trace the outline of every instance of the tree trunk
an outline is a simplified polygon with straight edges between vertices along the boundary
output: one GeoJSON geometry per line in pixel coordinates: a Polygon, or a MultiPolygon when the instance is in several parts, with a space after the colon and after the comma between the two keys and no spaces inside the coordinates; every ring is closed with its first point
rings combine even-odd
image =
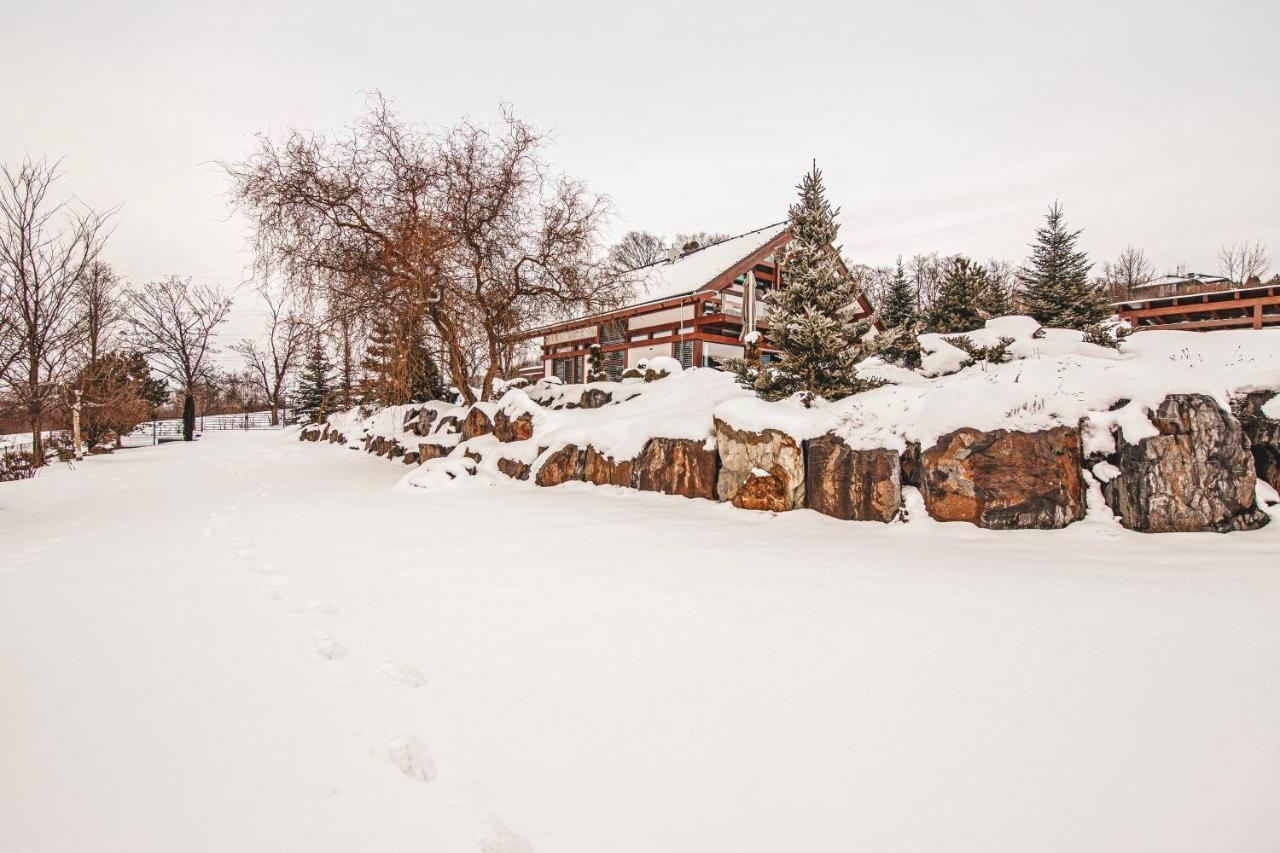
{"type": "Polygon", "coordinates": [[[45,464],[45,457],[42,430],[42,414],[39,410],[30,412],[29,422],[32,434],[32,457],[31,464],[32,468],[40,467],[45,464]]]}
{"type": "Polygon", "coordinates": [[[185,394],[183,408],[183,441],[191,441],[194,439],[195,423],[195,401],[193,396],[189,392],[185,394]]]}
{"type": "Polygon", "coordinates": [[[274,400],[271,405],[270,414],[271,412],[270,421],[271,426],[278,426],[279,422],[278,403],[274,400]]]}

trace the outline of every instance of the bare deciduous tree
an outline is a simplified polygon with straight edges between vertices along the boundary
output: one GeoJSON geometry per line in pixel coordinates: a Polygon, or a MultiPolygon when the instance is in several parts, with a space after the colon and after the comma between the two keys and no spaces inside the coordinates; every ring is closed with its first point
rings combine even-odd
{"type": "Polygon", "coordinates": [[[1262,278],[1270,268],[1270,260],[1264,243],[1260,240],[1242,240],[1223,246],[1218,254],[1219,266],[1219,273],[1236,283],[1244,284],[1254,277],[1262,278]]]}
{"type": "Polygon", "coordinates": [[[79,289],[97,258],[107,236],[107,225],[115,210],[97,212],[72,202],[55,200],[50,196],[60,175],[58,162],[26,159],[15,168],[0,164],[0,279],[5,281],[7,309],[3,324],[9,345],[0,366],[14,406],[24,413],[32,433],[33,466],[43,465],[43,426],[47,414],[60,399],[63,374],[84,330],[77,310],[79,289]]]}
{"type": "Polygon", "coordinates": [[[1114,261],[1103,262],[1102,282],[1110,297],[1115,300],[1122,300],[1130,297],[1134,289],[1152,281],[1155,276],[1154,268],[1142,248],[1127,245],[1118,255],[1114,261]]]}
{"type": "Polygon", "coordinates": [[[632,230],[626,233],[609,251],[608,261],[613,270],[619,273],[635,270],[654,263],[666,257],[667,245],[662,238],[648,232],[632,230]]]}
{"type": "Polygon", "coordinates": [[[286,295],[278,295],[263,287],[260,292],[267,309],[268,321],[261,340],[245,339],[231,348],[244,358],[248,370],[269,402],[272,426],[279,425],[279,411],[284,405],[284,395],[286,384],[302,354],[308,336],[309,324],[298,314],[286,295]]]}
{"type": "Polygon", "coordinates": [[[214,331],[226,320],[233,301],[218,288],[192,284],[189,278],[171,276],[165,279],[148,283],[130,294],[130,321],[136,346],[160,365],[165,376],[178,384],[184,395],[183,440],[191,441],[194,435],[195,389],[209,367],[208,358],[217,352],[213,342],[214,331]]]}
{"type": "Polygon", "coordinates": [[[232,180],[234,200],[256,226],[258,258],[279,268],[292,285],[306,289],[325,303],[328,316],[344,316],[368,329],[370,319],[392,311],[412,323],[422,319],[452,381],[465,399],[487,398],[516,332],[536,322],[606,304],[621,291],[615,277],[598,277],[596,234],[605,203],[575,182],[551,174],[538,155],[544,137],[508,112],[496,130],[463,123],[446,133],[423,131],[398,119],[382,96],[373,96],[367,115],[338,140],[294,130],[280,143],[261,137],[255,153],[244,162],[225,166],[232,180]],[[472,364],[477,347],[484,354],[481,366],[472,364]]]}

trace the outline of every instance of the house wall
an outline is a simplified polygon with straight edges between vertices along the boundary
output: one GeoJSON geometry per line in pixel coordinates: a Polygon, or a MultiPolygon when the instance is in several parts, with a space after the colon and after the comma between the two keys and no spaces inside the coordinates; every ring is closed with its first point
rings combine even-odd
{"type": "Polygon", "coordinates": [[[694,309],[692,305],[686,305],[660,311],[636,315],[628,319],[628,330],[641,329],[693,319],[694,315],[694,309]]]}
{"type": "Polygon", "coordinates": [[[635,367],[639,361],[657,356],[672,356],[672,338],[668,338],[661,343],[653,345],[634,347],[626,351],[627,359],[626,364],[627,368],[635,367]]]}

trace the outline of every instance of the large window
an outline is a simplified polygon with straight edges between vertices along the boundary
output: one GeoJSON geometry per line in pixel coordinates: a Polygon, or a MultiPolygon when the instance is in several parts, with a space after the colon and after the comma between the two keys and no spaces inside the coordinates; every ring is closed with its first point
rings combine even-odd
{"type": "Polygon", "coordinates": [[[683,368],[689,368],[693,366],[694,341],[690,340],[678,341],[673,344],[673,357],[680,362],[683,368]]]}
{"type": "Polygon", "coordinates": [[[576,384],[581,382],[583,378],[582,371],[582,356],[567,358],[552,358],[552,374],[567,384],[576,384]]]}

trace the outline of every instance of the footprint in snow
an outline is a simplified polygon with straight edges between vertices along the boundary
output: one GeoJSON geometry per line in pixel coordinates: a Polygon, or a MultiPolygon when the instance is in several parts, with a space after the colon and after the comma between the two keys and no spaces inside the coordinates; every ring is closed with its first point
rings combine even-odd
{"type": "Polygon", "coordinates": [[[423,782],[431,782],[436,774],[434,764],[425,746],[411,733],[404,732],[391,736],[389,743],[389,759],[407,777],[423,782]]]}
{"type": "Polygon", "coordinates": [[[523,838],[513,833],[495,816],[490,816],[488,831],[480,841],[479,846],[481,853],[534,853],[531,845],[523,838]]]}
{"type": "Polygon", "coordinates": [[[330,615],[340,612],[340,607],[336,602],[320,599],[311,599],[305,603],[303,609],[307,612],[312,612],[330,615]]]}
{"type": "Polygon", "coordinates": [[[347,649],[332,638],[326,631],[318,630],[312,633],[314,651],[324,660],[335,660],[345,656],[347,649]]]}
{"type": "Polygon", "coordinates": [[[409,664],[397,663],[389,659],[382,659],[377,662],[380,669],[385,673],[387,677],[410,688],[417,688],[426,685],[426,679],[417,668],[409,664]]]}
{"type": "Polygon", "coordinates": [[[263,597],[275,601],[284,602],[286,598],[285,590],[288,584],[284,579],[277,577],[265,577],[259,581],[259,590],[263,597]]]}

